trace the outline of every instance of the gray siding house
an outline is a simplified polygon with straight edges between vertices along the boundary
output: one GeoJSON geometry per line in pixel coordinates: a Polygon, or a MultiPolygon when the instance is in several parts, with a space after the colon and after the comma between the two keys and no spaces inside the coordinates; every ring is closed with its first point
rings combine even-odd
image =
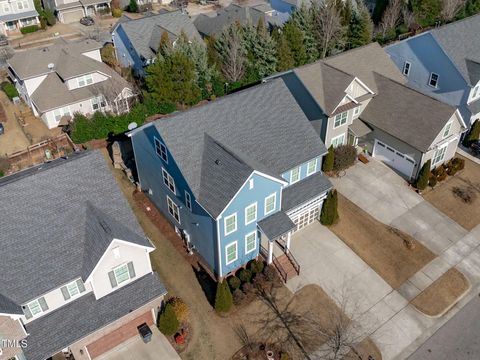
{"type": "Polygon", "coordinates": [[[11,345],[3,349],[2,359],[43,360],[60,353],[71,355],[78,360],[90,360],[108,351],[137,333],[137,327],[143,323],[154,325],[166,290],[158,276],[152,269],[149,254],[155,249],[143,232],[101,154],[96,152],[73,153],[68,159],[60,159],[0,179],[1,243],[0,282],[0,330],[2,339],[11,345]]]}

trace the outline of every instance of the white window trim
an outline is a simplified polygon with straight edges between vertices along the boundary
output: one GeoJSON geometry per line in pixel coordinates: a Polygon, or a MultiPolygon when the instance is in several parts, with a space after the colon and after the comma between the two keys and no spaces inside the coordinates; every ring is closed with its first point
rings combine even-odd
{"type": "Polygon", "coordinates": [[[480,97],[480,84],[476,85],[472,90],[472,95],[471,99],[472,101],[475,100],[480,97]]]}
{"type": "Polygon", "coordinates": [[[432,160],[432,167],[433,167],[438,164],[444,161],[447,149],[448,143],[445,144],[436,149],[433,155],[432,160]],[[435,162],[434,160],[435,160],[437,152],[441,151],[441,150],[445,149],[441,158],[441,159],[435,162]]]}
{"type": "Polygon", "coordinates": [[[338,147],[337,146],[345,144],[345,135],[344,133],[342,134],[337,136],[331,139],[330,143],[332,144],[330,145],[334,145],[334,147],[338,147]],[[335,140],[339,139],[342,138],[342,143],[340,144],[336,143],[338,144],[336,146],[334,144],[335,140]]]}
{"type": "Polygon", "coordinates": [[[264,199],[264,215],[267,215],[275,211],[276,207],[276,193],[273,193],[269,195],[264,199]],[[267,201],[273,197],[273,208],[271,211],[267,211],[267,201]]]}
{"type": "Polygon", "coordinates": [[[130,273],[128,267],[128,263],[123,263],[125,264],[122,264],[113,268],[112,271],[114,275],[115,279],[116,283],[117,281],[117,286],[120,286],[121,284],[125,284],[131,280],[130,273]],[[115,270],[122,268],[122,267],[126,267],[126,272],[128,276],[128,279],[120,282],[118,280],[117,275],[115,270]]]}
{"type": "Polygon", "coordinates": [[[256,250],[257,248],[257,231],[255,230],[245,235],[245,254],[248,254],[256,250]],[[249,250],[248,249],[248,243],[247,241],[248,237],[252,235],[252,234],[255,235],[254,245],[253,249],[249,250]]]}
{"type": "Polygon", "coordinates": [[[357,115],[359,115],[361,107],[361,105],[354,108],[354,113],[355,117],[357,115]]]}
{"type": "Polygon", "coordinates": [[[225,236],[227,236],[233,233],[237,230],[237,212],[234,213],[230,215],[225,217],[224,220],[224,232],[225,236]],[[234,217],[235,219],[235,227],[232,231],[228,232],[227,231],[227,220],[233,217],[234,217]]]}
{"type": "Polygon", "coordinates": [[[247,206],[244,211],[245,219],[245,225],[248,225],[256,221],[258,216],[258,211],[257,202],[256,202],[247,206]],[[248,222],[247,221],[247,215],[248,209],[252,208],[253,206],[255,209],[255,218],[252,220],[248,222]]]}
{"type": "Polygon", "coordinates": [[[226,265],[228,265],[238,260],[238,245],[237,241],[234,241],[225,246],[225,261],[226,265]],[[228,249],[233,246],[235,246],[235,259],[228,261],[228,249]]]}
{"type": "Polygon", "coordinates": [[[35,299],[26,304],[29,310],[32,315],[32,318],[37,316],[43,313],[44,312],[38,300],[39,299],[35,299]],[[41,311],[34,314],[30,306],[32,303],[36,303],[37,304],[39,309],[41,311]]]}
{"type": "Polygon", "coordinates": [[[431,73],[430,74],[428,85],[434,88],[438,88],[439,79],[439,75],[436,73],[433,72],[431,73]],[[431,83],[433,74],[437,76],[436,83],[437,84],[433,85],[431,83]]]}
{"type": "Polygon", "coordinates": [[[176,195],[176,187],[175,182],[172,176],[162,167],[162,177],[164,185],[174,194],[176,195]],[[171,184],[173,187],[173,191],[170,187],[171,184]],[[165,180],[165,176],[166,174],[166,178],[165,180]]]}
{"type": "Polygon", "coordinates": [[[297,167],[296,167],[292,169],[291,168],[290,175],[290,184],[291,184],[295,183],[299,181],[301,177],[301,167],[299,166],[297,167]],[[293,179],[293,170],[294,170],[297,169],[298,171],[298,177],[294,182],[293,179]]]}
{"type": "Polygon", "coordinates": [[[333,128],[335,129],[345,125],[348,121],[348,111],[345,111],[339,114],[335,115],[334,119],[333,128]],[[339,117],[340,115],[340,124],[336,126],[335,124],[337,117],[339,117]],[[345,113],[345,120],[342,124],[343,116],[345,113]]]}
{"type": "Polygon", "coordinates": [[[318,159],[316,158],[312,160],[307,163],[307,171],[306,175],[308,176],[316,172],[317,171],[318,163],[318,159]],[[315,164],[315,167],[313,171],[311,172],[309,171],[309,167],[312,162],[316,163],[315,164]]]}
{"type": "Polygon", "coordinates": [[[192,211],[192,206],[191,197],[190,193],[186,190],[185,191],[185,203],[187,208],[191,211],[192,211]],[[187,200],[188,197],[188,202],[187,200]]]}
{"type": "Polygon", "coordinates": [[[402,71],[403,75],[407,77],[408,77],[410,72],[411,66],[411,62],[407,61],[405,61],[404,64],[402,71]]]}
{"type": "Polygon", "coordinates": [[[70,298],[73,298],[78,296],[82,294],[81,293],[77,283],[77,280],[75,280],[65,285],[66,288],[70,296],[70,298]],[[70,291],[69,286],[73,284],[75,286],[77,290],[77,294],[75,294],[73,295],[70,291]]]}
{"type": "Polygon", "coordinates": [[[154,136],[154,145],[156,154],[167,164],[168,164],[168,156],[167,149],[164,143],[158,138],[154,136]],[[163,156],[163,148],[165,153],[165,159],[163,156]]]}
{"type": "Polygon", "coordinates": [[[442,138],[444,139],[450,135],[451,129],[453,124],[453,120],[452,120],[448,122],[447,123],[443,129],[442,132],[442,138]],[[448,132],[446,135],[445,132],[447,129],[448,126],[448,132]]]}
{"type": "MultiPolygon", "coordinates": [[[[167,210],[174,220],[178,222],[178,224],[181,224],[180,209],[178,205],[167,195],[167,210]],[[171,213],[170,214],[170,209],[169,202],[173,203],[172,204],[172,209],[176,208],[178,216],[178,220],[176,219],[174,214],[171,213]]],[[[172,210],[173,213],[175,213],[176,212],[172,210]]]]}

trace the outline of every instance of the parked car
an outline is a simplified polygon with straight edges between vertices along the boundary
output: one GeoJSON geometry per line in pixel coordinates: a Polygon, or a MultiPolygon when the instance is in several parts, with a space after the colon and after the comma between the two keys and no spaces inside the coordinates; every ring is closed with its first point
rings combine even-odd
{"type": "Polygon", "coordinates": [[[4,128],[3,123],[0,123],[0,135],[4,134],[4,130],[5,132],[4,128]]]}
{"type": "Polygon", "coordinates": [[[475,155],[480,155],[480,140],[474,140],[471,144],[470,146],[472,151],[475,155]]]}
{"type": "Polygon", "coordinates": [[[6,36],[4,35],[0,35],[0,46],[7,46],[8,44],[8,40],[6,36]]]}
{"type": "Polygon", "coordinates": [[[90,26],[94,25],[94,19],[92,18],[93,17],[88,16],[84,17],[80,19],[80,23],[85,26],[90,26]]]}
{"type": "Polygon", "coordinates": [[[147,343],[151,341],[152,333],[151,329],[149,327],[146,323],[144,323],[137,327],[137,328],[144,343],[147,343]]]}

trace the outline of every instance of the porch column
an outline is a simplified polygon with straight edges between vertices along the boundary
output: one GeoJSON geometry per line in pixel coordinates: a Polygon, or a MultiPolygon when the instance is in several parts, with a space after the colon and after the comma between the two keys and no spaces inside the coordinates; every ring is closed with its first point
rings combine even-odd
{"type": "Polygon", "coordinates": [[[268,243],[268,259],[267,261],[268,265],[272,264],[273,260],[273,241],[269,240],[268,243]]]}
{"type": "Polygon", "coordinates": [[[287,234],[286,247],[285,252],[288,253],[290,248],[291,238],[291,232],[290,230],[287,234]]]}

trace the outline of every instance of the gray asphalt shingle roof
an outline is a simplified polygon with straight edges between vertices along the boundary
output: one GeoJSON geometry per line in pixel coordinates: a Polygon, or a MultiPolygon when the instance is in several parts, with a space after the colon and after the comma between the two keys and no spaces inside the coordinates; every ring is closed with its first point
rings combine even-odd
{"type": "Polygon", "coordinates": [[[480,113],[480,100],[478,100],[468,105],[468,107],[472,114],[475,114],[480,113]]]}
{"type": "Polygon", "coordinates": [[[378,128],[414,147],[422,152],[426,152],[442,129],[455,112],[456,108],[419,92],[403,84],[398,83],[379,74],[375,74],[379,94],[372,99],[360,116],[361,120],[378,128]]]}
{"type": "Polygon", "coordinates": [[[258,224],[262,232],[266,235],[268,239],[273,240],[285,234],[296,227],[295,223],[291,220],[289,216],[282,211],[279,211],[259,221],[258,224]]]}
{"type": "Polygon", "coordinates": [[[0,21],[4,22],[17,20],[24,19],[32,17],[35,17],[39,15],[37,11],[36,10],[33,10],[29,11],[18,13],[7,14],[0,16],[0,21]]]}
{"type": "Polygon", "coordinates": [[[20,305],[17,304],[8,297],[7,296],[0,293],[0,314],[14,314],[23,315],[23,311],[20,305]]]}
{"type": "Polygon", "coordinates": [[[197,107],[157,121],[153,123],[159,132],[189,185],[197,200],[202,204],[210,204],[204,208],[215,218],[238,190],[242,179],[253,169],[266,173],[277,178],[284,172],[300,164],[326,153],[325,147],[282,79],[275,79],[268,82],[227,96],[203,106],[197,107]],[[231,185],[219,191],[216,187],[223,182],[231,185]],[[218,159],[220,166],[214,162],[218,159]]]}
{"type": "Polygon", "coordinates": [[[98,151],[72,154],[68,160],[59,159],[4,178],[0,180],[0,229],[1,258],[0,265],[0,292],[11,299],[15,304],[21,305],[78,277],[84,278],[94,262],[99,260],[103,248],[115,237],[147,247],[152,246],[145,236],[102,156],[98,151]],[[102,234],[98,226],[101,221],[107,222],[112,234],[102,234]]]}
{"type": "MultiPolygon", "coordinates": [[[[187,14],[183,14],[179,9],[175,11],[166,12],[145,17],[138,19],[133,19],[124,21],[118,25],[124,32],[128,38],[137,53],[147,59],[155,58],[159,42],[153,50],[151,46],[153,37],[160,39],[161,32],[168,31],[169,35],[173,34],[178,38],[183,31],[189,40],[196,40],[202,41],[198,32],[187,14]]],[[[170,36],[170,41],[176,40],[170,36]]]]}
{"type": "Polygon", "coordinates": [[[296,207],[317,196],[329,190],[333,187],[332,183],[320,171],[300,181],[283,189],[282,196],[282,211],[286,212],[291,209],[296,207]]]}
{"type": "Polygon", "coordinates": [[[480,64],[480,15],[476,15],[465,19],[451,23],[431,31],[431,33],[459,70],[466,81],[471,85],[475,85],[478,80],[478,64],[480,64]],[[469,66],[469,62],[477,63],[475,66],[469,66]]]}
{"type": "Polygon", "coordinates": [[[166,294],[166,289],[155,272],[142,277],[131,283],[97,300],[93,293],[89,293],[62,307],[25,325],[28,335],[27,339],[29,345],[23,350],[27,360],[44,360],[79,340],[137,309],[155,299],[166,294]]]}

